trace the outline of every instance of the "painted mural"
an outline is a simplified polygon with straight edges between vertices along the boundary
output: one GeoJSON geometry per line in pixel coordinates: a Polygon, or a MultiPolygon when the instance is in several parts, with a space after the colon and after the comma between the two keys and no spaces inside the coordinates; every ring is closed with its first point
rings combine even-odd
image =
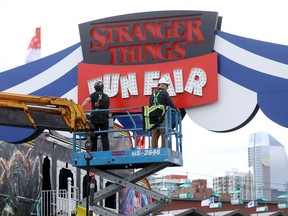
{"type": "Polygon", "coordinates": [[[42,188],[41,162],[39,156],[32,146],[27,144],[15,145],[7,144],[9,143],[1,143],[0,160],[0,214],[9,216],[20,215],[29,215],[33,214],[38,215],[40,214],[40,207],[39,203],[40,196],[40,192],[42,188]]]}

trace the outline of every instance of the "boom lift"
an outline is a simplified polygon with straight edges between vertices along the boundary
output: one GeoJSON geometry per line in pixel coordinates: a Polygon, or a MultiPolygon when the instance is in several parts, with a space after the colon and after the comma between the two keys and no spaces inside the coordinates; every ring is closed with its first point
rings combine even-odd
{"type": "MultiPolygon", "coordinates": [[[[171,201],[170,198],[158,192],[143,187],[137,184],[138,181],[159,171],[167,167],[183,165],[182,154],[182,130],[180,113],[168,107],[165,116],[165,124],[161,127],[165,132],[165,148],[158,148],[154,149],[150,148],[150,138],[146,143],[144,148],[138,148],[136,141],[136,137],[139,132],[143,131],[143,125],[137,124],[136,119],[143,119],[143,115],[140,111],[140,107],[120,109],[109,109],[110,117],[112,122],[125,118],[130,122],[131,127],[122,129],[133,134],[129,139],[134,140],[133,145],[128,149],[92,152],[86,150],[90,142],[90,137],[91,133],[101,133],[98,131],[93,131],[94,127],[87,119],[87,114],[80,105],[74,103],[73,101],[61,98],[36,96],[6,93],[0,93],[0,125],[5,125],[9,126],[68,131],[73,132],[72,157],[72,162],[73,166],[87,170],[113,183],[96,192],[92,198],[93,204],[92,209],[94,213],[101,215],[121,215],[99,205],[106,198],[118,192],[124,188],[128,188],[146,195],[152,198],[153,202],[130,215],[146,215],[153,212],[162,207],[164,207],[171,201]],[[133,174],[126,176],[120,176],[113,171],[120,169],[133,169],[137,170],[133,174]],[[168,142],[172,143],[172,148],[168,148],[168,142]]],[[[89,206],[84,198],[79,204],[84,208],[89,206]]],[[[100,131],[110,133],[119,132],[112,127],[105,131],[100,131]]],[[[148,131],[147,136],[152,135],[148,131]]]]}

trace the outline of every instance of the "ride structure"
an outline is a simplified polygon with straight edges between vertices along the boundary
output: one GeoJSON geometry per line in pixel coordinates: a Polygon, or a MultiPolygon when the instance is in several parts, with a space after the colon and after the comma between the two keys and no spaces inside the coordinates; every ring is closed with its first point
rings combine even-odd
{"type": "Polygon", "coordinates": [[[268,211],[267,200],[266,198],[260,197],[256,199],[256,212],[266,212],[268,211]],[[261,205],[260,203],[261,201],[261,205]]]}
{"type": "Polygon", "coordinates": [[[243,203],[243,199],[241,197],[242,191],[240,190],[235,190],[231,192],[231,205],[242,205],[243,203]]]}
{"type": "Polygon", "coordinates": [[[210,196],[210,199],[213,199],[213,202],[210,202],[209,207],[210,208],[222,208],[222,204],[220,198],[221,200],[221,195],[217,193],[213,192],[210,196]]]}
{"type": "MultiPolygon", "coordinates": [[[[146,188],[136,183],[142,179],[168,167],[179,166],[183,166],[182,151],[182,134],[181,117],[180,113],[168,106],[163,123],[158,128],[165,131],[165,148],[151,148],[150,138],[151,136],[151,131],[143,131],[143,124],[141,124],[135,119],[144,119],[143,113],[138,111],[142,109],[139,107],[116,109],[109,109],[110,117],[110,128],[106,131],[94,131],[94,125],[86,118],[92,110],[85,112],[81,106],[68,99],[45,96],[46,97],[38,96],[4,93],[0,93],[0,104],[1,116],[0,125],[17,127],[32,128],[36,130],[42,130],[47,129],[51,130],[68,131],[73,133],[72,158],[72,165],[78,168],[84,169],[89,173],[94,173],[112,183],[108,186],[94,193],[94,197],[88,198],[81,200],[80,205],[88,211],[90,202],[92,212],[101,215],[122,215],[100,205],[104,199],[118,192],[124,188],[128,188],[150,197],[154,201],[128,215],[146,215],[158,210],[166,205],[171,201],[170,197],[146,188]],[[112,135],[120,131],[113,128],[113,123],[117,121],[121,122],[121,118],[128,119],[130,127],[123,128],[122,131],[131,135],[124,138],[132,140],[132,145],[127,148],[112,148],[108,151],[102,151],[92,152],[89,150],[91,145],[90,136],[94,134],[106,132],[112,135]],[[139,133],[148,138],[144,146],[138,146],[136,140],[139,133]],[[131,174],[120,174],[116,172],[120,170],[132,170],[131,174]],[[171,144],[171,148],[167,147],[171,144]]],[[[114,139],[123,139],[123,136],[119,137],[115,136],[114,139]]]]}
{"type": "Polygon", "coordinates": [[[287,209],[288,207],[288,194],[281,194],[281,195],[277,197],[278,201],[278,209],[287,209]]]}

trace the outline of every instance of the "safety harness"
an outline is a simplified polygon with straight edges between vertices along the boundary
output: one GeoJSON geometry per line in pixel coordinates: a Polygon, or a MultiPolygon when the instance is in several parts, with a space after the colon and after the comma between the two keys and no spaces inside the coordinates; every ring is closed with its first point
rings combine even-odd
{"type": "Polygon", "coordinates": [[[163,90],[159,90],[153,93],[153,105],[149,106],[144,106],[143,109],[143,129],[147,131],[151,130],[156,127],[163,122],[166,110],[165,106],[161,104],[159,104],[158,97],[163,90]]]}

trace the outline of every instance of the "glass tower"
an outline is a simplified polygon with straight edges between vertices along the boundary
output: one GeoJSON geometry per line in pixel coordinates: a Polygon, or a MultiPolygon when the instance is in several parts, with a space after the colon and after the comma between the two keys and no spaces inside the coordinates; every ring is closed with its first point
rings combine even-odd
{"type": "Polygon", "coordinates": [[[273,137],[267,133],[255,133],[250,135],[250,138],[248,148],[248,164],[253,173],[253,186],[254,198],[264,197],[268,200],[273,201],[277,201],[277,196],[284,193],[288,193],[287,189],[288,177],[288,163],[286,151],[284,146],[273,137]]]}

